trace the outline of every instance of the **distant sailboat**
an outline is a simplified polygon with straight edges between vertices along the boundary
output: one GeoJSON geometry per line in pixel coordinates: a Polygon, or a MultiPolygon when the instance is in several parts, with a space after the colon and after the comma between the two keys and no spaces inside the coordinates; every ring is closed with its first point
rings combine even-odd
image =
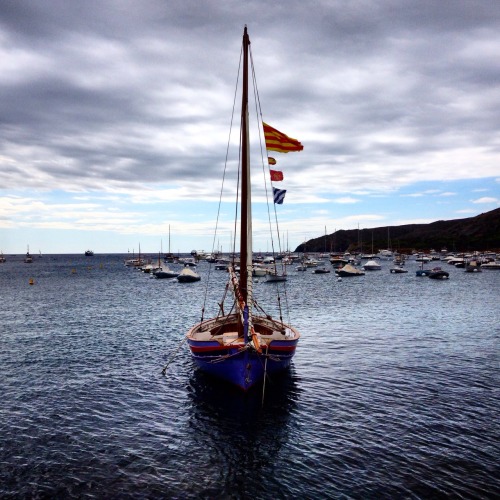
{"type": "Polygon", "coordinates": [[[29,252],[29,246],[28,244],[27,252],[25,256],[24,261],[26,263],[32,263],[33,261],[32,257],[29,252]]]}
{"type": "Polygon", "coordinates": [[[175,257],[174,256],[171,252],[170,243],[171,245],[170,223],[169,225],[168,244],[168,254],[167,252],[164,256],[164,261],[167,262],[172,263],[175,261],[175,257]]]}
{"type": "Polygon", "coordinates": [[[124,264],[128,267],[140,268],[146,264],[145,260],[141,258],[141,254],[140,243],[139,245],[139,249],[138,256],[136,259],[134,256],[134,251],[133,254],[133,258],[131,259],[125,260],[124,264]]]}
{"type": "Polygon", "coordinates": [[[279,273],[279,272],[275,270],[270,270],[266,275],[266,282],[282,282],[287,280],[287,274],[285,273],[279,273]]]}

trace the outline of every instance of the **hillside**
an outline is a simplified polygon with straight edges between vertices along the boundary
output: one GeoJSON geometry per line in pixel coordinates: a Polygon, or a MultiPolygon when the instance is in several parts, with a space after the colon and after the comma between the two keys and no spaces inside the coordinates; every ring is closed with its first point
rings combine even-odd
{"type": "Polygon", "coordinates": [[[473,217],[443,221],[438,221],[427,224],[414,224],[364,229],[340,230],[328,235],[324,235],[310,240],[296,248],[295,252],[329,252],[360,251],[366,253],[372,253],[372,238],[374,252],[391,246],[394,251],[408,252],[412,250],[427,251],[431,249],[440,250],[445,247],[450,251],[466,251],[483,250],[500,251],[500,208],[473,217]]]}

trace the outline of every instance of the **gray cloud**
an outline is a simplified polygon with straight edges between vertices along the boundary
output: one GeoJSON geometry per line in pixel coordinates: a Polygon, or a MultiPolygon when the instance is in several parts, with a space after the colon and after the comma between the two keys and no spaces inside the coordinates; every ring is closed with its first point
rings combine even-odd
{"type": "MultiPolygon", "coordinates": [[[[370,182],[371,171],[359,167],[366,162],[375,162],[404,179],[404,172],[433,154],[458,148],[483,148],[493,154],[498,154],[499,100],[500,3],[493,1],[418,1],[306,2],[167,1],[72,2],[48,0],[5,2],[0,15],[0,49],[1,53],[0,152],[3,170],[9,169],[3,188],[28,187],[102,189],[104,185],[191,181],[221,169],[242,27],[248,19],[253,48],[260,55],[255,64],[266,115],[276,123],[286,123],[291,135],[307,139],[307,154],[319,164],[346,164],[359,169],[353,176],[359,184],[370,182]]],[[[492,167],[480,159],[480,175],[492,176],[492,167]]]]}

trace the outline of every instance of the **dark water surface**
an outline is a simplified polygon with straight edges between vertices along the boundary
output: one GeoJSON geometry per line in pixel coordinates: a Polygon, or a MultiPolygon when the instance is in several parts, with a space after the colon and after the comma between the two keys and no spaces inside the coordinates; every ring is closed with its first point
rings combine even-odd
{"type": "MultiPolygon", "coordinates": [[[[267,384],[263,407],[260,389],[247,394],[215,382],[194,369],[186,345],[181,343],[188,328],[200,318],[208,264],[199,265],[202,282],[182,285],[173,280],[158,280],[123,266],[121,256],[62,256],[37,257],[31,266],[12,256],[0,269],[0,497],[23,498],[489,498],[500,497],[500,388],[500,270],[471,274],[444,264],[451,280],[444,282],[415,277],[416,263],[408,263],[409,274],[389,274],[390,262],[383,262],[383,269],[338,282],[334,274],[290,273],[286,298],[291,307],[291,321],[303,333],[290,373],[267,384]],[[164,378],[160,371],[176,352],[164,378]]],[[[254,288],[269,295],[276,285],[261,281],[254,288]]],[[[208,293],[220,301],[222,288],[215,285],[208,293]]],[[[224,272],[212,271],[221,285],[227,277],[224,272]]]]}

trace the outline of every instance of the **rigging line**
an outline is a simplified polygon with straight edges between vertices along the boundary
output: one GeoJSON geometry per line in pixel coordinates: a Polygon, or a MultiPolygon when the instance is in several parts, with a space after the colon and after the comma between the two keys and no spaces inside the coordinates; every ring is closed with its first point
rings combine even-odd
{"type": "MultiPolygon", "coordinates": [[[[240,121],[239,145],[238,150],[238,160],[237,177],[236,190],[235,211],[233,229],[232,254],[231,263],[234,268],[236,264],[236,242],[238,238],[237,233],[237,228],[238,212],[240,196],[240,183],[242,164],[242,142],[244,139],[242,136],[242,125],[240,121]]],[[[244,48],[243,43],[240,56],[240,61],[239,72],[241,72],[241,68],[242,64],[244,48]]],[[[238,75],[238,82],[239,80],[239,73],[238,75]]],[[[236,101],[236,94],[235,96],[235,103],[236,101]]],[[[233,108],[233,114],[234,112],[234,106],[233,108]]],[[[241,253],[241,247],[240,249],[240,255],[241,253]]],[[[241,261],[240,264],[241,267],[241,261]]]]}
{"type": "MultiPolygon", "coordinates": [[[[279,306],[280,317],[279,321],[265,311],[261,305],[254,298],[253,305],[256,310],[261,312],[267,319],[276,325],[281,324],[281,329],[282,327],[283,331],[286,325],[283,320],[281,308],[279,306]]],[[[289,312],[288,301],[286,301],[286,305],[287,323],[289,326],[290,322],[290,317],[289,312]]],[[[285,298],[287,298],[286,289],[285,290],[285,298]]],[[[278,297],[278,302],[280,302],[280,297],[278,297]]]]}
{"type": "Polygon", "coordinates": [[[289,306],[287,289],[288,288],[284,287],[283,292],[285,299],[285,308],[286,320],[289,325],[290,323],[290,308],[289,306]]]}
{"type": "MultiPolygon", "coordinates": [[[[227,170],[229,151],[233,126],[235,110],[238,92],[238,87],[243,57],[243,46],[240,52],[240,56],[233,101],[232,114],[231,113],[230,127],[226,150],[226,153],[224,165],[223,175],[220,192],[216,221],[212,246],[212,256],[214,252],[215,244],[217,235],[220,215],[225,181],[227,170]]],[[[211,264],[209,267],[209,271],[206,283],[202,310],[204,313],[208,293],[211,271],[211,264]]],[[[202,315],[202,321],[203,319],[203,313],[202,315]]]]}
{"type": "MultiPolygon", "coordinates": [[[[267,181],[265,164],[264,155],[264,151],[261,130],[261,125],[262,124],[258,123],[259,138],[259,142],[261,157],[261,162],[264,179],[264,185],[268,215],[269,226],[269,230],[271,237],[271,245],[273,257],[275,257],[274,241],[272,227],[270,211],[269,206],[269,193],[267,181]]],[[[260,103],[260,99],[257,86],[255,68],[253,62],[253,58],[251,57],[252,64],[251,64],[255,106],[255,111],[257,118],[257,122],[259,122],[259,117],[261,123],[263,121],[262,112],[260,103]]],[[[276,270],[276,263],[275,265],[275,272],[276,270]]],[[[267,160],[267,153],[266,155],[265,154],[267,160]]],[[[268,168],[269,171],[269,165],[268,168]]],[[[272,188],[272,182],[271,185],[272,188]]]]}
{"type": "MultiPolygon", "coordinates": [[[[212,332],[223,330],[224,326],[228,324],[233,321],[232,320],[231,315],[233,315],[233,311],[235,307],[235,303],[233,302],[231,309],[227,315],[221,317],[225,319],[224,320],[223,323],[219,326],[215,328],[213,328],[212,332]]],[[[218,335],[220,335],[220,333],[212,333],[211,336],[213,338],[218,335]]],[[[218,315],[217,319],[221,318],[218,315]]]]}
{"type": "MultiPolygon", "coordinates": [[[[267,165],[267,172],[270,177],[270,168],[267,159],[267,149],[265,156],[264,153],[261,124],[263,121],[262,110],[257,83],[256,74],[251,46],[250,45],[249,50],[254,96],[256,117],[258,122],[260,116],[260,123],[258,125],[260,153],[261,153],[261,161],[264,180],[265,195],[267,208],[272,251],[274,262],[274,269],[277,274],[276,255],[274,247],[274,242],[271,218],[271,214],[269,206],[269,195],[266,171],[266,163],[267,165]],[[264,155],[266,160],[264,162],[264,155]]],[[[276,224],[276,228],[278,239],[278,249],[281,254],[281,243],[276,206],[274,203],[274,196],[273,198],[273,205],[276,224]]],[[[283,288],[285,296],[286,314],[289,321],[290,312],[288,306],[288,299],[286,291],[286,281],[283,288]]],[[[281,306],[280,291],[278,286],[276,286],[276,290],[280,316],[282,319],[283,313],[281,306]]],[[[284,275],[286,268],[282,260],[281,266],[284,275]]],[[[270,181],[271,187],[272,189],[272,181],[270,181]]]]}
{"type": "MultiPolygon", "coordinates": [[[[238,212],[240,196],[241,168],[242,170],[242,158],[241,154],[243,137],[242,136],[242,131],[240,126],[239,143],[239,149],[237,175],[236,191],[235,211],[233,231],[233,248],[232,255],[233,253],[232,262],[233,268],[236,264],[236,242],[238,238],[237,233],[238,223],[237,225],[238,217],[238,212]]],[[[240,249],[240,255],[241,253],[241,247],[240,249]]],[[[240,264],[241,267],[241,261],[240,264]]]]}
{"type": "Polygon", "coordinates": [[[185,338],[180,342],[178,346],[174,352],[170,357],[168,361],[161,371],[162,375],[165,375],[168,367],[179,350],[183,343],[187,341],[187,337],[183,337],[185,338]]]}
{"type": "MultiPolygon", "coordinates": [[[[259,118],[260,115],[260,121],[263,122],[262,110],[256,80],[255,68],[253,62],[253,58],[250,50],[250,55],[252,63],[251,65],[252,69],[252,75],[254,86],[254,90],[256,106],[256,114],[259,118]]],[[[262,165],[263,170],[264,174],[266,198],[268,207],[268,216],[270,220],[269,199],[268,191],[267,186],[267,179],[265,173],[265,166],[267,163],[267,170],[270,175],[269,169],[270,170],[268,162],[264,162],[264,154],[262,146],[261,127],[259,123],[259,142],[261,151],[262,165]]],[[[274,204],[274,210],[276,223],[278,242],[278,251],[282,253],[281,240],[279,232],[277,214],[276,207],[274,204]]],[[[272,238],[271,242],[273,255],[273,258],[275,254],[274,245],[274,240],[272,238]]],[[[270,222],[271,232],[272,233],[271,221],[270,222]]],[[[272,180],[270,183],[272,188],[272,180]]],[[[267,159],[267,153],[266,156],[266,161],[267,159]]]]}
{"type": "MultiPolygon", "coordinates": [[[[270,175],[269,163],[264,161],[264,151],[260,123],[258,127],[259,135],[259,141],[261,156],[261,161],[264,180],[264,184],[268,216],[269,230],[271,237],[271,244],[273,259],[274,273],[278,273],[276,260],[276,253],[274,243],[273,231],[271,217],[271,212],[269,206],[269,193],[266,172],[266,162],[267,164],[267,173],[270,175]]],[[[250,52],[251,61],[252,75],[257,121],[263,121],[262,113],[256,78],[255,68],[253,62],[252,54],[250,52]]],[[[281,254],[281,241],[276,207],[273,202],[278,244],[278,250],[281,254]]],[[[282,261],[281,266],[282,273],[285,274],[285,268],[282,261]]],[[[278,296],[279,298],[279,290],[277,290],[278,296]]],[[[272,189],[272,180],[270,183],[272,189]]],[[[267,159],[267,153],[266,156],[266,161],[267,159]]]]}
{"type": "Polygon", "coordinates": [[[281,327],[284,328],[284,324],[281,318],[280,322],[271,315],[271,314],[267,313],[256,299],[254,299],[253,304],[256,310],[261,312],[265,317],[265,318],[271,322],[275,325],[281,324],[281,327]]]}
{"type": "MultiPolygon", "coordinates": [[[[219,304],[219,310],[217,314],[217,318],[226,316],[225,315],[224,312],[224,305],[228,292],[229,286],[229,282],[226,282],[226,284],[223,296],[221,301],[219,304]]],[[[233,302],[233,306],[234,308],[234,304],[233,302]]]]}

